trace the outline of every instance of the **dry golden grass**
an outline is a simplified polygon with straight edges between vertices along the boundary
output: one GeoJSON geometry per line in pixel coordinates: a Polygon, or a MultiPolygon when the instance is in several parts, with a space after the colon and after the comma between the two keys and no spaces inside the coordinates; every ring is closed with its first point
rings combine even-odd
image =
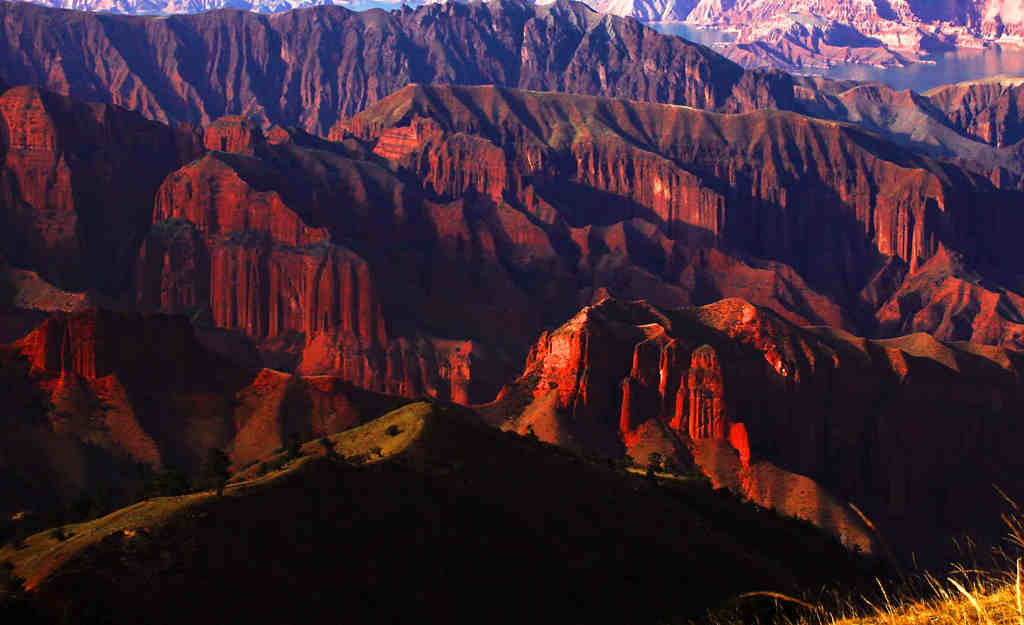
{"type": "Polygon", "coordinates": [[[1016,599],[1018,586],[1015,580],[1009,583],[999,579],[988,579],[980,575],[967,580],[962,574],[959,582],[954,575],[943,580],[931,579],[933,597],[874,606],[874,612],[858,616],[842,618],[829,618],[807,622],[834,623],[838,625],[911,625],[920,623],[931,625],[1017,625],[1024,621],[1024,615],[1016,599]]]}
{"type": "MultiPolygon", "coordinates": [[[[780,605],[799,606],[800,611],[796,617],[780,617],[774,621],[783,625],[1024,625],[1024,566],[1020,557],[1007,559],[1008,564],[1004,571],[970,570],[958,565],[941,579],[927,573],[920,579],[917,591],[902,596],[887,590],[882,583],[878,583],[878,599],[861,597],[846,601],[841,608],[827,609],[820,605],[812,605],[803,600],[772,592],[750,592],[740,598],[768,597],[780,605]]],[[[1008,529],[1008,543],[1024,551],[1024,512],[1014,501],[1003,495],[1013,510],[1002,518],[1008,529]]],[[[739,625],[744,621],[726,616],[709,619],[714,625],[739,625]]]]}
{"type": "Polygon", "coordinates": [[[27,588],[31,589],[63,563],[86,547],[99,541],[110,534],[152,527],[173,514],[199,501],[215,496],[211,491],[180,496],[157,498],[140,502],[91,521],[63,526],[70,537],[63,541],[51,536],[50,530],[38,533],[25,539],[23,549],[14,549],[9,546],[0,549],[0,562],[7,561],[14,565],[14,573],[25,579],[27,588]]]}
{"type": "MultiPolygon", "coordinates": [[[[23,549],[17,549],[7,546],[0,548],[0,562],[10,562],[14,567],[14,573],[25,580],[27,589],[33,588],[65,562],[85,548],[112,534],[151,529],[191,506],[216,496],[213,490],[179,496],[155,498],[137,503],[91,521],[63,526],[69,537],[63,541],[51,535],[50,529],[25,538],[23,549]]],[[[428,403],[420,402],[407,405],[359,427],[329,437],[338,453],[347,458],[360,457],[366,463],[378,462],[402,452],[421,436],[432,408],[428,403]]],[[[304,445],[302,449],[304,455],[274,471],[259,475],[255,467],[236,475],[225,489],[225,497],[248,496],[263,486],[297,470],[310,461],[313,456],[325,454],[322,444],[315,440],[304,445]]]]}
{"type": "MultiPolygon", "coordinates": [[[[896,597],[879,584],[879,599],[872,600],[863,597],[849,601],[843,608],[829,610],[794,597],[772,592],[753,592],[742,595],[740,599],[768,598],[774,600],[777,606],[797,606],[795,616],[777,616],[767,621],[780,625],[1024,625],[1024,608],[1020,599],[1022,589],[1018,577],[1008,580],[1001,576],[993,576],[976,572],[961,571],[942,580],[929,576],[924,579],[930,588],[930,596],[918,595],[912,598],[896,597]]],[[[748,621],[730,616],[710,618],[712,625],[745,625],[748,621]]]]}

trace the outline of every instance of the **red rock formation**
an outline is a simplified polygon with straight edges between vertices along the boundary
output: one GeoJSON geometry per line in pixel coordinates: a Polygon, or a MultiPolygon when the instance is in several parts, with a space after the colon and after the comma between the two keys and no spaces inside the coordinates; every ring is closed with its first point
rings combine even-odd
{"type": "MultiPolygon", "coordinates": [[[[261,342],[282,341],[288,332],[304,334],[306,371],[346,370],[349,379],[397,393],[437,388],[440,396],[462,396],[462,392],[436,383],[451,377],[430,370],[446,361],[380,336],[371,341],[349,334],[355,326],[293,285],[346,274],[347,252],[331,252],[326,266],[307,248],[345,239],[368,267],[355,272],[371,276],[373,304],[357,325],[384,328],[390,318],[415,319],[403,336],[408,346],[441,332],[495,348],[493,327],[504,327],[503,341],[516,353],[552,317],[588,300],[598,287],[672,308],[738,294],[796,321],[853,327],[848,306],[868,290],[878,302],[899,285],[868,287],[879,258],[913,269],[960,231],[952,225],[973,217],[971,204],[992,187],[845,126],[774,112],[725,118],[687,109],[595,98],[496,89],[415,86],[402,91],[344,123],[346,143],[333,145],[287,133],[274,143],[253,145],[248,156],[212,154],[170,176],[157,197],[155,234],[144,248],[139,291],[143,305],[179,312],[208,306],[215,324],[242,331],[261,342]],[[426,198],[382,170],[364,163],[363,143],[429,192],[426,198]],[[708,245],[732,245],[778,259],[741,261],[708,245]],[[393,255],[366,243],[382,236],[423,254],[393,255]]],[[[642,410],[681,420],[689,407],[676,412],[678,380],[643,382],[658,404],[642,410]]]]}
{"type": "Polygon", "coordinates": [[[1024,348],[1024,297],[1005,289],[985,285],[977,274],[966,266],[962,256],[943,249],[916,271],[907,276],[898,289],[878,308],[877,317],[882,335],[894,335],[926,332],[938,338],[992,345],[1001,345],[1017,349],[1024,348]]]}
{"type": "MultiPolygon", "coordinates": [[[[374,154],[389,160],[400,160],[407,155],[419,150],[426,138],[422,135],[433,134],[433,124],[429,124],[429,120],[416,120],[417,122],[405,127],[384,129],[373,150],[374,154]]],[[[340,137],[332,136],[331,140],[340,141],[340,137]]]]}
{"type": "MultiPolygon", "coordinates": [[[[231,233],[256,232],[271,236],[275,242],[294,247],[304,247],[326,242],[329,236],[324,228],[310,228],[296,211],[285,204],[277,191],[258,191],[226,162],[211,154],[175,172],[164,181],[157,193],[153,215],[154,222],[176,220],[192,222],[202,233],[210,235],[226,235],[231,233]]],[[[211,135],[208,131],[207,136],[208,143],[211,135]]]]}
{"type": "Polygon", "coordinates": [[[257,146],[265,141],[261,131],[257,125],[245,117],[239,116],[227,116],[217,119],[204,130],[204,143],[207,150],[239,153],[253,155],[257,146]]]}
{"type": "Polygon", "coordinates": [[[751,453],[748,433],[743,423],[734,423],[729,426],[727,439],[730,445],[739,452],[739,457],[742,464],[745,468],[750,465],[751,453]]]}
{"type": "Polygon", "coordinates": [[[724,388],[720,364],[714,348],[705,344],[693,352],[689,369],[687,383],[689,415],[687,420],[689,436],[694,440],[711,438],[720,440],[724,439],[728,423],[724,408],[724,388]]]}
{"type": "Polygon", "coordinates": [[[392,339],[384,349],[376,346],[369,348],[347,342],[341,329],[316,333],[308,340],[296,372],[306,375],[333,373],[367,388],[378,389],[391,394],[408,397],[430,396],[466,404],[481,391],[475,387],[496,376],[487,349],[473,342],[443,339],[421,335],[411,339],[403,337],[392,339]]]}
{"type": "MultiPolygon", "coordinates": [[[[305,374],[332,374],[367,388],[413,396],[427,394],[466,402],[478,382],[470,379],[470,354],[478,361],[481,348],[469,342],[443,342],[414,334],[408,338],[388,336],[377,279],[366,260],[355,252],[330,242],[334,235],[349,237],[351,230],[373,224],[357,215],[375,203],[376,171],[362,172],[354,162],[325,150],[307,151],[305,138],[289,132],[287,140],[243,146],[247,157],[212,153],[169,176],[157,195],[154,211],[155,226],[141,250],[137,274],[137,301],[142,308],[176,312],[208,311],[208,319],[218,327],[238,331],[253,339],[271,361],[284,357],[305,374]],[[283,172],[272,167],[283,165],[295,167],[283,172]]],[[[382,199],[391,211],[402,212],[401,187],[391,177],[382,199]]],[[[216,141],[217,133],[206,130],[207,141],[216,141]]],[[[409,295],[398,289],[392,295],[398,298],[409,295]]],[[[488,371],[491,363],[472,367],[488,371]]]]}
{"type": "Polygon", "coordinates": [[[851,500],[900,543],[940,547],[949,528],[971,529],[991,535],[976,510],[997,511],[1001,503],[979,487],[1016,464],[1011,450],[1021,442],[1012,425],[1023,399],[1017,372],[1024,363],[1013,352],[967,344],[945,344],[923,334],[875,342],[829,328],[801,329],[769,311],[735,299],[667,313],[643,304],[608,299],[587,308],[556,331],[543,335],[529,357],[521,377],[481,410],[495,425],[522,432],[530,426],[546,440],[608,452],[616,447],[607,438],[617,437],[620,451],[643,463],[653,450],[684,464],[695,462],[718,485],[727,486],[759,503],[830,528],[848,544],[871,548],[870,533],[842,501],[851,500]],[[580,419],[581,406],[598,415],[600,402],[618,419],[580,419]],[[950,502],[971,502],[971,514],[950,502]],[[963,457],[976,468],[964,473],[963,457]],[[931,534],[921,528],[942,526],[931,534]]]}
{"type": "MultiPolygon", "coordinates": [[[[169,223],[150,237],[140,254],[139,305],[181,313],[196,307],[208,307],[213,321],[219,327],[240,330],[256,340],[272,339],[294,332],[312,336],[332,332],[363,354],[382,351],[389,340],[367,261],[345,248],[327,243],[327,232],[310,228],[274,194],[255,193],[227,168],[216,164],[208,169],[202,161],[196,166],[199,178],[220,181],[219,191],[231,192],[231,186],[223,184],[225,176],[241,190],[240,197],[222,196],[158,201],[157,211],[166,206],[172,219],[179,215],[193,218],[178,228],[169,223]]],[[[353,382],[381,389],[382,382],[371,384],[372,380],[383,373],[384,361],[379,357],[361,371],[348,367],[345,372],[353,382]]],[[[171,177],[160,196],[173,198],[177,189],[187,189],[191,183],[187,177],[183,180],[171,177]]],[[[212,188],[207,183],[194,188],[212,188]]]]}
{"type": "Polygon", "coordinates": [[[33,88],[21,87],[9,90],[0,98],[0,152],[4,161],[0,173],[0,215],[3,225],[0,241],[11,264],[36,270],[43,278],[59,287],[77,289],[93,288],[116,294],[127,287],[128,277],[125,266],[148,227],[154,192],[164,176],[195,150],[185,135],[113,107],[83,104],[33,88]]]}

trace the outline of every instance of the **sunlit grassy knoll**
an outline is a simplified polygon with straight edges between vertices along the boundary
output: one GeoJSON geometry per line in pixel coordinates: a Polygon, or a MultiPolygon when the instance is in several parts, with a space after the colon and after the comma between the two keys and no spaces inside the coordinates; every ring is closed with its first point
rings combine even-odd
{"type": "MultiPolygon", "coordinates": [[[[26,587],[32,588],[81,550],[114,533],[144,531],[162,523],[191,506],[214,497],[214,491],[205,491],[181,496],[154,498],[131,505],[94,520],[63,526],[67,539],[61,540],[53,535],[50,529],[30,536],[24,540],[24,547],[18,549],[8,546],[0,548],[0,562],[10,562],[18,576],[26,580],[26,587]]],[[[329,438],[339,456],[365,463],[374,463],[391,457],[407,449],[423,432],[427,416],[432,410],[430,404],[419,402],[402,407],[362,426],[333,435],[329,438]]],[[[325,455],[325,450],[319,440],[302,445],[303,455],[261,476],[256,465],[235,475],[224,491],[226,497],[247,495],[287,474],[297,471],[316,455],[325,455]]]]}
{"type": "Polygon", "coordinates": [[[25,538],[23,548],[15,549],[10,546],[0,548],[0,562],[10,562],[14,567],[14,572],[26,580],[26,587],[31,589],[61,564],[86,547],[113,533],[147,528],[161,522],[175,513],[198,501],[214,496],[212,491],[173,497],[156,498],[140,502],[91,521],[63,526],[68,538],[61,540],[51,535],[50,529],[25,538]]]}
{"type": "MultiPolygon", "coordinates": [[[[347,458],[364,457],[367,462],[375,462],[397,454],[405,450],[420,437],[426,424],[428,415],[433,411],[431,404],[424,402],[416,402],[402,407],[363,425],[346,431],[331,437],[337,452],[347,458]]],[[[303,451],[312,451],[319,446],[316,442],[305,445],[303,451]]]]}

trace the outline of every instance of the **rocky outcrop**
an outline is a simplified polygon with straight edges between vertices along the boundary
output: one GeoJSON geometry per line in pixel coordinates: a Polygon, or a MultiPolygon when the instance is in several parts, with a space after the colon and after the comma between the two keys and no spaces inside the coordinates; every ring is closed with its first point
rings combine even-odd
{"type": "MultiPolygon", "coordinates": [[[[285,173],[270,170],[265,162],[246,155],[237,160],[211,154],[170,175],[158,192],[153,213],[155,226],[140,251],[137,274],[137,303],[144,309],[204,315],[217,327],[240,331],[260,344],[293,335],[305,337],[310,341],[329,334],[346,347],[344,361],[329,369],[366,388],[385,389],[385,354],[388,336],[371,270],[366,260],[354,252],[331,242],[329,228],[309,226],[315,219],[307,205],[300,209],[277,190],[262,191],[251,185],[269,172],[271,181],[285,173]]],[[[229,145],[255,154],[250,137],[263,137],[256,128],[247,128],[244,142],[229,145]]],[[[308,372],[325,373],[324,368],[307,364],[308,372]]],[[[220,131],[206,132],[207,143],[220,131]]]]}
{"type": "Polygon", "coordinates": [[[693,352],[687,376],[686,391],[688,395],[687,404],[689,411],[687,425],[690,438],[695,440],[706,439],[725,440],[728,423],[724,408],[724,387],[720,364],[714,348],[705,344],[693,352]]]}
{"type": "MultiPolygon", "coordinates": [[[[493,350],[475,343],[463,319],[474,316],[490,329],[488,318],[471,302],[452,314],[451,297],[464,274],[478,270],[487,260],[467,264],[460,246],[435,258],[439,276],[448,276],[445,288],[427,295],[419,273],[408,271],[411,262],[372,242],[389,237],[399,246],[423,247],[425,238],[444,236],[448,227],[463,232],[475,227],[465,223],[467,216],[406,192],[399,178],[366,160],[370,152],[349,153],[344,145],[331,145],[298,132],[280,130],[267,142],[259,129],[233,117],[205,130],[206,142],[216,150],[168,176],[157,194],[153,212],[154,226],[141,249],[136,273],[137,303],[142,309],[192,315],[198,322],[242,334],[257,344],[266,362],[311,375],[332,374],[365,388],[409,396],[429,395],[466,402],[496,389],[493,350]],[[385,308],[395,317],[408,307],[419,317],[397,334],[389,331],[385,308]],[[445,339],[429,333],[424,326],[439,319],[451,332],[445,339]],[[354,241],[360,252],[338,244],[338,240],[354,241]],[[396,286],[400,281],[410,282],[412,290],[396,286]],[[382,291],[380,284],[397,284],[382,291]]],[[[502,314],[528,320],[525,297],[502,314]]],[[[496,294],[508,278],[468,288],[496,294]]],[[[509,294],[485,299],[487,307],[510,299],[509,294]]],[[[470,151],[465,160],[468,172],[478,161],[470,151]]],[[[521,242],[534,255],[543,243],[521,242]]],[[[450,194],[467,193],[458,181],[450,194]]],[[[495,226],[508,219],[512,216],[497,216],[495,226]]]]}
{"type": "Polygon", "coordinates": [[[879,309],[876,315],[882,335],[893,336],[922,332],[952,340],[993,345],[1001,345],[1018,349],[1024,347],[1024,298],[1012,291],[988,284],[975,272],[966,266],[961,255],[943,250],[906,278],[901,285],[879,309]]]}
{"type": "Polygon", "coordinates": [[[976,488],[1004,471],[1018,470],[1011,448],[1020,442],[1012,424],[1024,398],[1018,379],[1021,360],[1013,352],[963,343],[943,343],[923,334],[885,340],[867,340],[828,328],[802,330],[769,311],[734,298],[698,308],[662,311],[643,303],[607,299],[584,310],[536,344],[519,379],[507,386],[493,403],[479,407],[492,423],[557,443],[587,448],[588,441],[618,442],[618,449],[643,464],[653,450],[683,465],[694,461],[717,485],[726,486],[758,502],[828,527],[850,543],[870,548],[873,538],[843,501],[852,501],[878,525],[891,543],[940,546],[946,531],[971,529],[994,539],[999,529],[982,521],[977,510],[998,511],[999,495],[976,488]],[[965,475],[961,457],[979,464],[965,475]],[[593,415],[618,415],[619,419],[584,417],[583,406],[593,415]],[[966,455],[950,459],[951,449],[966,455]]]}
{"type": "Polygon", "coordinates": [[[94,289],[117,295],[129,285],[130,276],[125,267],[148,228],[154,194],[163,177],[191,155],[194,148],[185,137],[167,127],[144,120],[138,115],[109,106],[84,104],[34,88],[20,86],[0,95],[0,152],[3,162],[0,172],[0,238],[6,258],[15,266],[35,270],[41,277],[59,287],[74,290],[94,289]]]}
{"type": "Polygon", "coordinates": [[[82,99],[96,99],[133,109],[154,120],[207,125],[223,115],[245,115],[264,124],[296,125],[324,137],[339,118],[351,115],[411,82],[494,84],[530,89],[589,93],[690,105],[733,112],[754,106],[783,107],[792,95],[787,77],[770,74],[745,74],[741,68],[705,48],[650,30],[633,20],[600,15],[581,3],[560,0],[552,5],[537,5],[519,0],[494,2],[430,4],[413,10],[356,12],[337,6],[300,9],[272,16],[229,10],[169,18],[147,17],[128,21],[118,16],[60,11],[20,2],[0,5],[5,27],[0,32],[0,78],[16,84],[35,84],[82,99]]]}
{"type": "Polygon", "coordinates": [[[204,143],[207,150],[238,153],[254,155],[256,146],[264,141],[264,137],[258,126],[248,118],[241,116],[226,116],[218,119],[204,129],[204,143]]]}

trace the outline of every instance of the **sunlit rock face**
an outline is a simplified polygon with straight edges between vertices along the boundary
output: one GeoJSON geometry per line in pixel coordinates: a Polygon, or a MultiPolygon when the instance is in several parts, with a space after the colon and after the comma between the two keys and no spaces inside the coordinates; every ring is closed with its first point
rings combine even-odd
{"type": "Polygon", "coordinates": [[[687,383],[689,412],[688,427],[689,434],[692,439],[725,439],[727,424],[726,416],[724,412],[724,392],[721,368],[717,354],[712,347],[705,345],[694,351],[691,360],[687,383]]]}
{"type": "Polygon", "coordinates": [[[998,510],[998,497],[968,486],[996,476],[983,467],[964,477],[961,462],[948,459],[950,449],[987,458],[1014,466],[1015,412],[1023,399],[1017,373],[1024,364],[1014,351],[957,343],[944,343],[924,334],[875,341],[828,328],[801,329],[767,310],[734,298],[704,306],[667,311],[642,303],[606,299],[585,308],[564,325],[542,336],[528,358],[522,375],[481,411],[496,425],[564,445],[631,456],[641,466],[655,452],[683,466],[696,466],[717,485],[729,488],[760,504],[819,523],[853,546],[876,548],[873,535],[846,502],[851,502],[892,533],[917,544],[938,544],[945,530],[922,532],[921,527],[997,529],[947,502],[968,500],[979,509],[998,510]],[[983,422],[985,434],[965,445],[960,441],[983,422]],[[980,416],[970,424],[957,420],[970,409],[980,416]],[[959,426],[934,430],[935,420],[959,426]]]}

